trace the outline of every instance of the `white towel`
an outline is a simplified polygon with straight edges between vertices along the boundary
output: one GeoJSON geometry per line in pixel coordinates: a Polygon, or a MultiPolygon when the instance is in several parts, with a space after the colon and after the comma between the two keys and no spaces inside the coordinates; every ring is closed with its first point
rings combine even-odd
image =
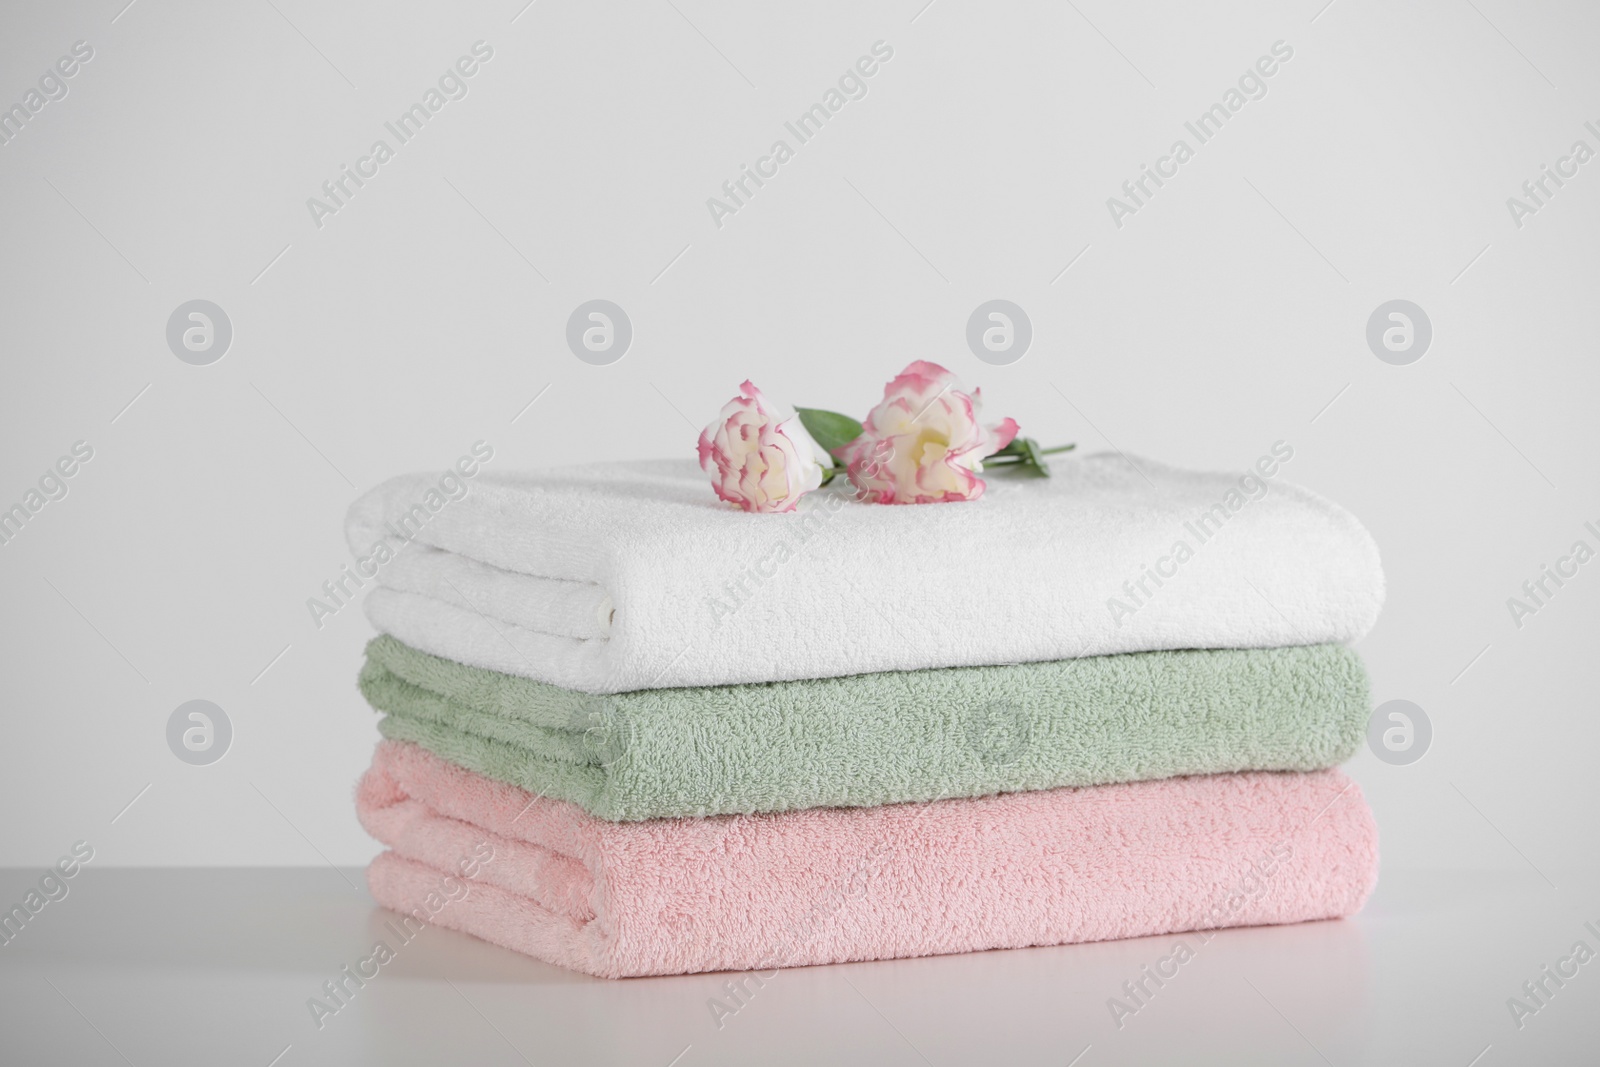
{"type": "Polygon", "coordinates": [[[1275,478],[1186,472],[1110,453],[1055,462],[1051,479],[1028,479],[990,471],[986,495],[974,502],[907,506],[860,504],[841,485],[810,494],[794,514],[752,516],[719,502],[694,460],[647,461],[519,473],[482,471],[456,500],[437,492],[437,474],[394,477],[357,500],[347,520],[347,536],[361,573],[378,581],[364,601],[370,621],[407,644],[457,661],[593,693],[837,676],[875,671],[1022,662],[1170,648],[1265,647],[1356,640],[1374,624],[1385,591],[1376,546],[1358,521],[1338,506],[1275,478]],[[392,561],[378,565],[374,545],[398,546],[412,538],[392,561]]]}

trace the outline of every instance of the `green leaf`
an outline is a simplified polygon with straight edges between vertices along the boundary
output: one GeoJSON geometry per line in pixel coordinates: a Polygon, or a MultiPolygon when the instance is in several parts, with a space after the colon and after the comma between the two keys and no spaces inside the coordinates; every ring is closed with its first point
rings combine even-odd
{"type": "Polygon", "coordinates": [[[1016,437],[1004,448],[992,454],[984,460],[985,466],[1016,468],[1020,474],[1042,477],[1050,477],[1048,465],[1044,457],[1046,450],[1040,448],[1037,441],[1031,438],[1016,437]]]}
{"type": "Polygon", "coordinates": [[[1029,438],[1022,439],[1028,462],[1040,476],[1049,477],[1050,471],[1036,440],[1029,438]]]}
{"type": "Polygon", "coordinates": [[[1015,436],[1012,441],[1004,448],[992,454],[987,458],[1016,456],[1026,459],[1025,439],[1015,436]]]}
{"type": "Polygon", "coordinates": [[[831,454],[858,438],[864,430],[861,423],[845,415],[820,409],[800,407],[796,409],[803,426],[822,448],[831,454]]]}

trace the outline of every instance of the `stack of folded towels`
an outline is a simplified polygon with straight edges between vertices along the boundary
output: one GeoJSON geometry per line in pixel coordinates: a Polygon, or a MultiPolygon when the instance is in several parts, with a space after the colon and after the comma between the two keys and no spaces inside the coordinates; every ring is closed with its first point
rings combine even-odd
{"type": "Polygon", "coordinates": [[[353,505],[347,535],[356,553],[411,541],[380,569],[364,608],[378,629],[359,681],[385,736],[357,792],[362,824],[388,848],[369,868],[370,889],[379,903],[435,922],[569,968],[607,977],[740,970],[1043,945],[1335,917],[1358,911],[1376,880],[1376,827],[1356,785],[1334,768],[1357,749],[1369,715],[1367,675],[1349,643],[1372,627],[1384,593],[1374,542],[1347,511],[1282,481],[1191,473],[1108,454],[1059,464],[1052,479],[994,479],[977,502],[909,507],[857,504],[843,487],[813,492],[793,514],[749,515],[715,501],[694,461],[644,462],[478,477],[461,499],[445,499],[427,474],[392,479],[353,505]]]}

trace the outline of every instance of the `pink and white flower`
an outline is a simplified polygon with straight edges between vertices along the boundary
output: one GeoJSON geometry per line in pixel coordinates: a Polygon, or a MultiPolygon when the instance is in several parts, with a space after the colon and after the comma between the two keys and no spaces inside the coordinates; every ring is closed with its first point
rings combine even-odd
{"type": "Polygon", "coordinates": [[[982,459],[1006,447],[1018,433],[1018,424],[1009,417],[989,428],[977,422],[982,392],[975,388],[970,395],[959,390],[955,375],[932,362],[915,361],[885,386],[884,399],[867,415],[861,436],[839,451],[864,501],[891,504],[915,504],[976,500],[984,491],[982,459]]]}
{"type": "Polygon", "coordinates": [[[832,465],[827,453],[815,442],[792,409],[771,403],[748,379],[740,387],[741,395],[729,401],[720,414],[699,436],[698,451],[701,467],[711,475],[713,488],[721,499],[750,512],[786,512],[794,510],[802,495],[821,486],[825,465],[832,465]]]}

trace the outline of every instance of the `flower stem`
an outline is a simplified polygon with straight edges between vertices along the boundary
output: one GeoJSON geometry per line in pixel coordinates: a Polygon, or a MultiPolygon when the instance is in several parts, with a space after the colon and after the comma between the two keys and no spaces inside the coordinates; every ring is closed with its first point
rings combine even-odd
{"type": "MultiPolygon", "coordinates": [[[[1030,462],[1026,455],[1000,453],[986,457],[983,461],[986,466],[993,464],[1018,463],[1026,463],[1030,462]]],[[[1036,454],[1043,455],[1057,454],[1073,450],[1077,447],[1075,443],[1048,449],[1038,449],[1036,454]]]]}

